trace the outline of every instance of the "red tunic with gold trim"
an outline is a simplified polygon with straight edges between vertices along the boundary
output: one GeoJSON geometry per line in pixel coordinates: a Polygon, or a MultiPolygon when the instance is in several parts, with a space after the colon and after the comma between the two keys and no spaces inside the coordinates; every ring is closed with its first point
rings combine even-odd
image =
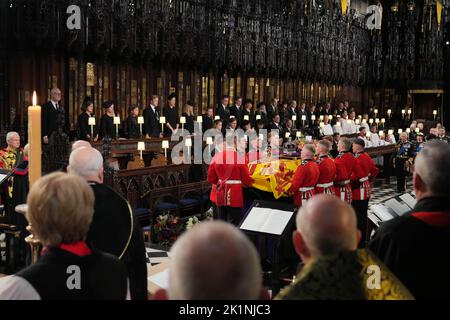
{"type": "Polygon", "coordinates": [[[319,176],[315,191],[316,194],[328,194],[335,195],[334,186],[334,182],[336,175],[336,166],[333,160],[327,155],[322,155],[324,156],[320,156],[317,162],[319,167],[319,176]]]}
{"type": "Polygon", "coordinates": [[[352,201],[351,177],[353,170],[354,166],[356,162],[354,155],[350,152],[341,152],[334,161],[336,166],[335,194],[342,200],[350,204],[352,201]]]}
{"type": "Polygon", "coordinates": [[[227,206],[232,207],[243,207],[243,199],[242,186],[250,186],[253,182],[248,170],[244,156],[240,156],[237,152],[231,149],[227,149],[216,154],[212,160],[208,170],[208,180],[213,186],[211,193],[211,199],[219,207],[227,206]]]}
{"type": "Polygon", "coordinates": [[[291,187],[289,192],[293,194],[293,198],[294,202],[297,206],[301,206],[303,201],[305,201],[312,197],[315,193],[314,189],[316,185],[320,175],[319,171],[319,167],[314,160],[304,159],[302,163],[296,170],[295,174],[292,180],[291,187]]]}
{"type": "Polygon", "coordinates": [[[369,180],[375,178],[379,172],[379,169],[375,165],[371,157],[367,153],[363,152],[355,155],[356,160],[353,172],[351,177],[352,185],[352,199],[357,201],[360,200],[366,200],[370,198],[371,194],[371,185],[369,180]]]}

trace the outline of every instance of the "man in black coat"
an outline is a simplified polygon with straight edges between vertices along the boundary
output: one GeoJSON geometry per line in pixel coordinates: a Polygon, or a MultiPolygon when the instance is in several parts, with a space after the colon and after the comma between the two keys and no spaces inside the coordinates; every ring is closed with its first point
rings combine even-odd
{"type": "Polygon", "coordinates": [[[227,128],[229,122],[230,116],[230,111],[228,107],[229,103],[229,97],[230,96],[224,95],[222,99],[222,100],[221,104],[217,106],[216,111],[216,116],[219,116],[222,121],[223,125],[223,128],[227,128]]]}
{"type": "Polygon", "coordinates": [[[147,139],[151,137],[159,138],[161,136],[160,113],[158,109],[159,101],[159,97],[156,95],[152,95],[151,102],[150,106],[145,109],[143,113],[144,119],[144,128],[145,136],[147,139]]]}
{"type": "Polygon", "coordinates": [[[58,125],[61,126],[64,132],[67,131],[66,125],[65,112],[63,108],[60,104],[61,98],[61,91],[57,88],[53,88],[51,91],[51,98],[48,102],[42,105],[41,111],[41,123],[43,143],[48,145],[49,139],[53,132],[57,131],[58,125]]]}
{"type": "Polygon", "coordinates": [[[450,215],[450,170],[450,145],[439,141],[427,142],[424,148],[416,157],[413,184],[417,202],[411,211],[383,223],[378,230],[369,244],[370,250],[375,253],[411,292],[416,299],[436,300],[441,299],[448,299],[450,283],[450,215]]]}
{"type": "Polygon", "coordinates": [[[139,224],[135,218],[132,210],[128,202],[121,196],[112,189],[103,184],[103,158],[99,151],[93,148],[86,147],[74,150],[71,155],[69,161],[68,172],[80,176],[90,183],[95,195],[94,216],[87,237],[87,242],[91,244],[96,248],[107,253],[114,255],[124,262],[126,267],[130,290],[131,299],[136,300],[147,300],[147,272],[146,253],[143,239],[139,224]]]}
{"type": "Polygon", "coordinates": [[[241,114],[242,100],[243,99],[238,96],[235,99],[235,105],[233,105],[230,109],[230,116],[234,116],[234,118],[236,118],[238,122],[238,126],[242,125],[241,124],[240,122],[241,118],[241,114]]]}

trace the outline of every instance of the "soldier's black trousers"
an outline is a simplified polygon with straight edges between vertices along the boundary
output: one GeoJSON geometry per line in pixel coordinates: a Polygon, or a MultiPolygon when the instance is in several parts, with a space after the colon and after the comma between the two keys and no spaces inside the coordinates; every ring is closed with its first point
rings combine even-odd
{"type": "Polygon", "coordinates": [[[395,159],[395,169],[397,181],[397,193],[401,193],[406,191],[406,173],[404,169],[405,161],[406,160],[400,159],[395,159]]]}
{"type": "Polygon", "coordinates": [[[366,243],[368,235],[367,234],[367,216],[368,206],[369,200],[354,200],[351,204],[355,211],[357,216],[357,226],[361,233],[361,240],[358,247],[362,248],[366,247],[366,243]]]}
{"type": "Polygon", "coordinates": [[[232,207],[226,206],[222,207],[217,207],[218,215],[219,219],[225,221],[229,222],[234,225],[237,226],[239,225],[241,218],[241,208],[232,207]]]}

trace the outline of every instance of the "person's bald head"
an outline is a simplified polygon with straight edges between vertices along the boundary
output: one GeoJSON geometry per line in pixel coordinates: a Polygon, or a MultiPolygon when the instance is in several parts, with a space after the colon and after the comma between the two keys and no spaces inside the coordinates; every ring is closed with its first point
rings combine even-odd
{"type": "Polygon", "coordinates": [[[72,148],[72,152],[80,148],[90,148],[91,146],[91,144],[87,141],[81,140],[77,140],[77,141],[73,143],[72,148]]]}
{"type": "Polygon", "coordinates": [[[169,299],[176,300],[203,300],[207,299],[218,300],[240,300],[257,299],[260,295],[262,284],[262,273],[258,255],[253,245],[241,231],[227,223],[215,221],[201,223],[181,236],[172,247],[169,274],[169,287],[167,293],[169,299]]]}
{"type": "Polygon", "coordinates": [[[352,207],[335,196],[327,195],[319,195],[312,198],[301,207],[296,217],[297,229],[294,233],[293,239],[295,249],[305,263],[316,259],[325,255],[336,254],[340,252],[356,250],[360,239],[360,233],[357,228],[357,224],[356,215],[352,207]]]}
{"type": "Polygon", "coordinates": [[[103,158],[100,152],[94,148],[88,147],[82,147],[73,151],[70,156],[69,160],[69,164],[67,170],[69,173],[78,175],[88,181],[100,183],[103,183],[103,158]]]}

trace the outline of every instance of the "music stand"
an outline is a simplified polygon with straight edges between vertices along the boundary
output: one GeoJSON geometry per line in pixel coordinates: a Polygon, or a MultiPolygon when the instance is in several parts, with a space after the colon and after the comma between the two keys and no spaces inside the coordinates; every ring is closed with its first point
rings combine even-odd
{"type": "Polygon", "coordinates": [[[247,234],[263,236],[271,239],[274,241],[273,250],[272,273],[272,293],[274,297],[280,291],[280,266],[279,251],[282,238],[290,228],[287,228],[294,222],[295,216],[296,206],[292,204],[279,202],[274,202],[259,200],[255,200],[245,215],[239,226],[240,230],[247,234]]]}
{"type": "Polygon", "coordinates": [[[9,177],[13,174],[13,171],[4,169],[0,169],[0,186],[5,182],[7,181],[9,177]]]}

